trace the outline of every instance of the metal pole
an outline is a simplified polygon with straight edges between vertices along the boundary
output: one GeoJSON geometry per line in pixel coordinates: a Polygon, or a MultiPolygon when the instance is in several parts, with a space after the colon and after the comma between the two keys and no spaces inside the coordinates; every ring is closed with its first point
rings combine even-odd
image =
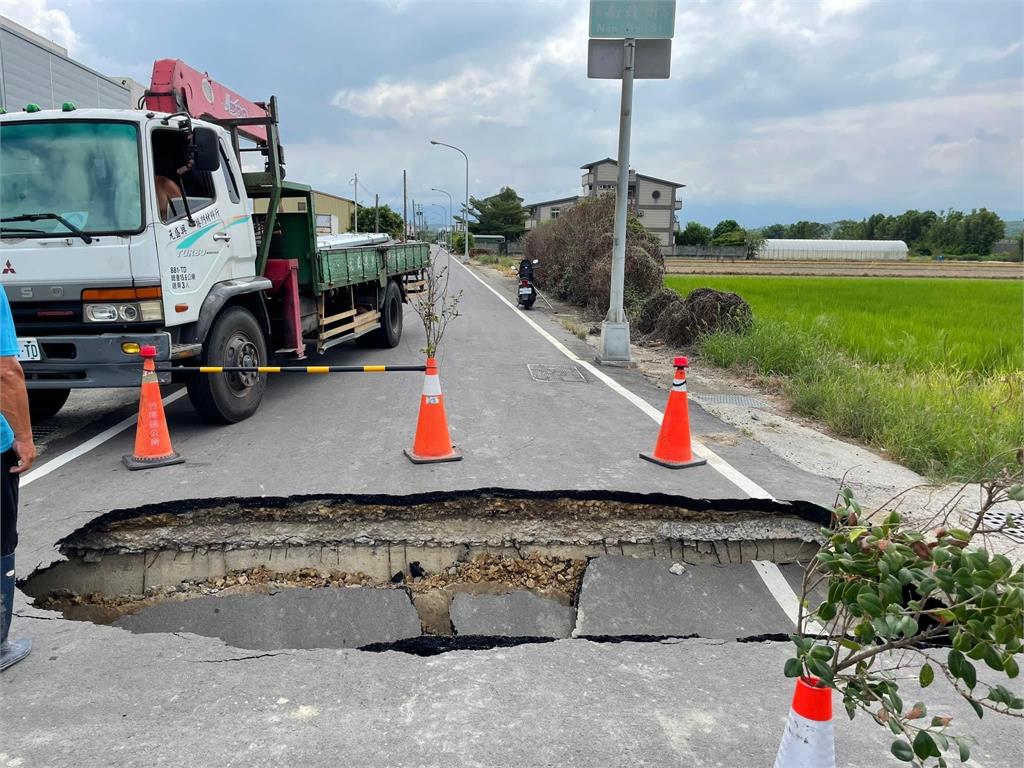
{"type": "Polygon", "coordinates": [[[407,193],[406,170],[403,170],[403,217],[402,238],[403,242],[407,242],[407,193]]]}
{"type": "Polygon", "coordinates": [[[416,206],[415,199],[412,199],[412,209],[413,213],[412,228],[411,230],[413,239],[415,240],[417,236],[416,206]]]}
{"type": "Polygon", "coordinates": [[[379,222],[379,194],[375,194],[375,233],[380,233],[379,222]]]}
{"type": "Polygon", "coordinates": [[[464,224],[464,254],[463,258],[464,262],[468,262],[469,258],[469,235],[468,226],[469,204],[469,162],[468,157],[464,151],[452,145],[437,141],[431,140],[430,144],[444,146],[453,149],[459,152],[464,156],[466,165],[465,184],[465,201],[464,224]]]}
{"type": "Polygon", "coordinates": [[[358,209],[358,174],[356,173],[353,180],[354,190],[355,216],[354,215],[355,224],[354,233],[359,234],[358,209]]]}
{"type": "Polygon", "coordinates": [[[602,324],[600,362],[631,364],[629,325],[624,310],[624,282],[627,206],[629,186],[629,157],[634,67],[635,39],[627,38],[624,42],[624,50],[618,150],[618,173],[614,228],[609,309],[605,319],[602,324]]]}
{"type": "Polygon", "coordinates": [[[448,212],[448,223],[449,223],[447,235],[447,240],[450,248],[451,240],[452,229],[454,225],[453,210],[453,199],[451,194],[444,190],[436,188],[432,188],[432,191],[440,192],[447,195],[449,201],[448,212]]]}

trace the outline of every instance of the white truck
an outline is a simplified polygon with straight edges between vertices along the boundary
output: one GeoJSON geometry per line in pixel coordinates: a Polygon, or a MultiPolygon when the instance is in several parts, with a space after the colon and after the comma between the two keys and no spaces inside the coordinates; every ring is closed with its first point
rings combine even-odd
{"type": "Polygon", "coordinates": [[[199,374],[174,371],[177,366],[261,366],[275,353],[300,358],[352,339],[383,347],[397,346],[402,330],[402,304],[410,293],[421,289],[430,251],[426,243],[344,239],[318,245],[311,187],[284,181],[283,153],[278,140],[276,100],[253,104],[176,59],[155,62],[152,84],[138,110],[76,109],[72,103],[51,111],[28,104],[24,111],[0,113],[0,280],[12,306],[34,422],[56,414],[76,387],[138,387],[141,371],[140,346],[155,345],[160,381],[183,380],[195,409],[211,422],[234,423],[254,413],[262,398],[267,376],[250,373],[199,374]],[[301,213],[280,212],[283,197],[302,198],[301,213]],[[257,171],[243,169],[242,156],[253,151],[264,167],[257,171]]]}

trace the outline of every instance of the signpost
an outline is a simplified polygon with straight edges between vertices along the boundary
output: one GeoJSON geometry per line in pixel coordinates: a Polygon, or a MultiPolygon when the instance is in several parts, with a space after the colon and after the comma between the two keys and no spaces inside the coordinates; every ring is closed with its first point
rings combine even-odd
{"type": "Polygon", "coordinates": [[[670,69],[671,39],[674,34],[675,0],[590,0],[590,38],[588,53],[588,78],[622,79],[618,153],[618,169],[609,308],[602,325],[599,362],[612,365],[631,365],[629,324],[624,311],[624,284],[626,224],[633,83],[634,78],[668,78],[670,69]]]}

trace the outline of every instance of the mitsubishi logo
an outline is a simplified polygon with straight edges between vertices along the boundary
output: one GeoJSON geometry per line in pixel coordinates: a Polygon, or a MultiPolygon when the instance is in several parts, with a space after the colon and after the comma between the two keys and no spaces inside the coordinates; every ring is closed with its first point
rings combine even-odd
{"type": "Polygon", "coordinates": [[[13,266],[10,260],[7,260],[5,266],[0,274],[16,274],[16,271],[13,266]]]}

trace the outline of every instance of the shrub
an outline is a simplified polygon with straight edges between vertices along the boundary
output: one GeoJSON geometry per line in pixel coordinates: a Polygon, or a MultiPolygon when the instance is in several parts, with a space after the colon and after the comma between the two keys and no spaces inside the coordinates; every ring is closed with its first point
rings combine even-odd
{"type": "MultiPolygon", "coordinates": [[[[539,261],[535,277],[539,287],[570,303],[587,308],[595,314],[605,313],[608,306],[614,223],[615,196],[605,195],[585,200],[567,210],[555,221],[533,230],[526,237],[524,246],[526,258],[539,261]]],[[[661,288],[664,272],[664,264],[657,239],[636,219],[630,218],[627,223],[625,279],[626,310],[636,315],[645,300],[661,288]]]]}

